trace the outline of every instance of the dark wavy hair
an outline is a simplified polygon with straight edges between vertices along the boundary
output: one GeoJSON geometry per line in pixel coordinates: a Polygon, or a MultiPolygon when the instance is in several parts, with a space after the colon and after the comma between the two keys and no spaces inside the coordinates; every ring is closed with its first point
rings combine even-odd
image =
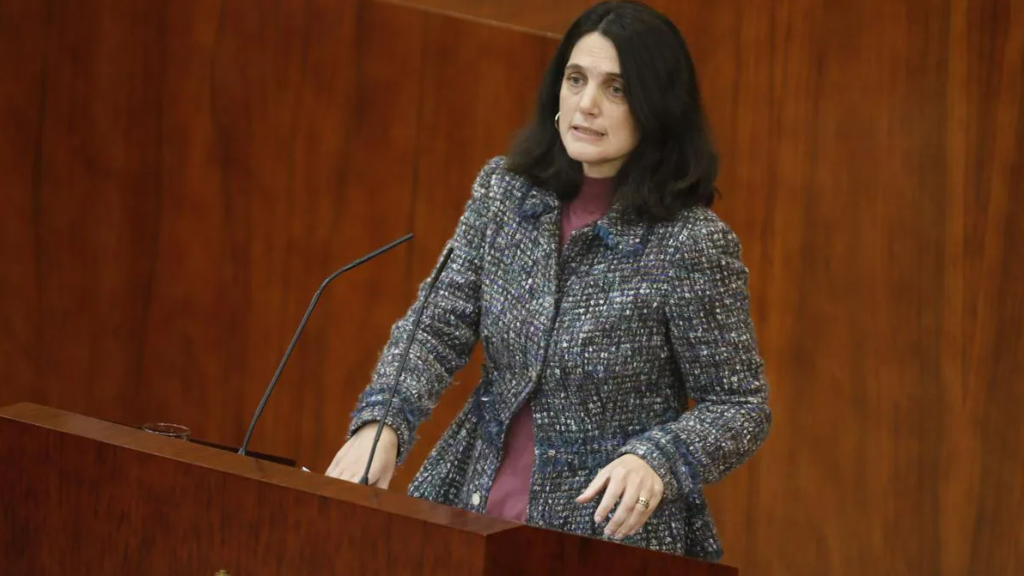
{"type": "Polygon", "coordinates": [[[610,40],[617,51],[627,104],[639,134],[639,142],[615,176],[615,198],[635,217],[654,222],[671,220],[686,208],[699,205],[711,206],[718,192],[715,186],[718,162],[703,109],[694,65],[685,41],[677,27],[659,12],[639,2],[612,1],[599,3],[582,13],[566,32],[544,76],[538,95],[535,118],[517,136],[507,156],[506,168],[525,177],[535,185],[551,191],[564,200],[575,198],[582,181],[582,164],[569,157],[554,123],[565,68],[574,46],[585,35],[597,31],[610,40]]]}

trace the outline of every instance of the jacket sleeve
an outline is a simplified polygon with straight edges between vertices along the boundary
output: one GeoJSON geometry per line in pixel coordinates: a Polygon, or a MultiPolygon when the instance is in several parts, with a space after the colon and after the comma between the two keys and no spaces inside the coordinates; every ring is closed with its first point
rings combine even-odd
{"type": "Polygon", "coordinates": [[[480,276],[483,251],[489,218],[491,180],[502,160],[496,157],[486,165],[477,176],[469,199],[453,235],[448,241],[431,274],[419,286],[417,298],[405,315],[392,326],[389,340],[380,355],[369,385],[359,397],[348,432],[350,438],[362,425],[383,420],[396,431],[399,439],[399,463],[404,459],[415,439],[415,429],[427,417],[454,374],[465,365],[478,337],[480,309],[480,276]],[[395,380],[405,347],[409,338],[413,338],[408,357],[391,407],[385,418],[388,393],[395,380]],[[450,250],[451,255],[447,265],[438,278],[429,299],[425,304],[425,294],[431,278],[435,276],[444,254],[450,250]],[[411,325],[418,309],[425,305],[416,335],[411,334],[411,325]]]}
{"type": "Polygon", "coordinates": [[[696,404],[678,419],[656,427],[628,442],[618,454],[632,453],[644,459],[664,479],[666,500],[685,496],[702,485],[716,482],[749,458],[765,440],[771,424],[771,412],[767,404],[768,388],[749,310],[748,272],[740,257],[740,244],[734,233],[717,216],[710,219],[698,219],[691,225],[669,275],[671,282],[666,313],[673,350],[689,394],[696,404]]]}

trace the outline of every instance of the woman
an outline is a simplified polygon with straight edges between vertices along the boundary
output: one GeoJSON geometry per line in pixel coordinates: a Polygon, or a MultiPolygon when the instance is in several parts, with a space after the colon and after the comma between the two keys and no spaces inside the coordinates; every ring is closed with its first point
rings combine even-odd
{"type": "Polygon", "coordinates": [[[451,256],[427,299],[426,281],[410,313],[396,324],[370,384],[354,412],[350,436],[327,473],[353,482],[362,476],[377,422],[387,423],[368,479],[384,488],[414,440],[414,433],[479,338],[486,356],[481,381],[410,485],[409,494],[453,506],[578,534],[609,537],[646,548],[714,560],[721,556],[719,541],[704,501],[702,485],[717,481],[749,457],[762,444],[770,425],[766,383],[748,308],[747,275],[735,234],[710,211],[718,162],[709,141],[692,61],[680,32],[667,18],[639,3],[607,2],[588,9],[568,30],[543,80],[534,123],[525,130],[507,158],[495,158],[484,167],[446,251],[451,256]],[[411,348],[391,410],[383,417],[387,394],[410,336],[411,348]],[[424,306],[417,334],[410,334],[413,312],[424,306]]]}

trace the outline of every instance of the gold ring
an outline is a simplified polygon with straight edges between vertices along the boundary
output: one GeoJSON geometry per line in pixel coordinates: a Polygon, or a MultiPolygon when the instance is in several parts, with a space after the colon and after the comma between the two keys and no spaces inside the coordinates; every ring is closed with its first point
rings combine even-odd
{"type": "Polygon", "coordinates": [[[645,510],[650,508],[650,503],[648,499],[642,496],[638,498],[637,503],[645,508],[645,510]]]}

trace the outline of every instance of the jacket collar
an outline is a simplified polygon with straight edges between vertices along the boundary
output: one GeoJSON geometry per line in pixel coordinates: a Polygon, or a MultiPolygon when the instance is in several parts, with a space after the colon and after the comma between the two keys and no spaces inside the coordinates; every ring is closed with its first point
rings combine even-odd
{"type": "MultiPolygon", "coordinates": [[[[646,242],[648,230],[644,224],[630,217],[619,204],[613,204],[609,212],[595,223],[593,231],[609,249],[628,255],[636,255],[642,251],[646,242]]],[[[518,210],[518,215],[521,219],[529,221],[538,221],[546,217],[554,218],[560,216],[560,202],[553,192],[531,185],[526,192],[524,200],[518,210]]]]}

